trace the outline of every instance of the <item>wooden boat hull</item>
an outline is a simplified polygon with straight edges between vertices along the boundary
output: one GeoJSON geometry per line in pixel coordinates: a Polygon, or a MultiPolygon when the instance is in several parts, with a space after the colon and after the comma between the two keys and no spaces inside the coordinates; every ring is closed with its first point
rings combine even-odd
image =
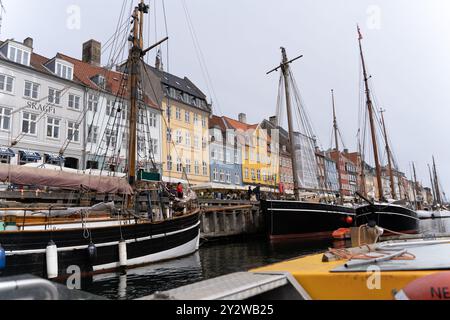
{"type": "Polygon", "coordinates": [[[368,205],[360,207],[356,209],[356,222],[358,226],[366,224],[373,220],[379,227],[384,228],[387,232],[391,231],[405,233],[415,233],[418,231],[419,223],[419,218],[416,212],[402,206],[385,204],[377,204],[373,205],[368,205]]]}
{"type": "Polygon", "coordinates": [[[272,240],[277,240],[301,238],[332,238],[332,234],[336,229],[352,227],[355,213],[353,208],[317,203],[312,203],[293,201],[273,201],[262,201],[261,206],[266,218],[267,229],[269,236],[272,240]]]}
{"type": "Polygon", "coordinates": [[[6,267],[3,271],[2,276],[7,276],[28,273],[47,278],[46,249],[49,241],[53,241],[58,249],[58,273],[60,277],[70,276],[74,266],[84,273],[112,271],[121,267],[132,267],[175,258],[188,255],[198,250],[199,244],[200,230],[199,211],[192,214],[158,223],[135,223],[127,225],[86,229],[72,229],[29,231],[0,232],[0,242],[6,253],[6,267]],[[127,262],[126,266],[121,266],[119,262],[119,243],[121,239],[126,240],[127,262]],[[96,245],[97,253],[95,257],[89,256],[88,247],[91,242],[96,245]]]}

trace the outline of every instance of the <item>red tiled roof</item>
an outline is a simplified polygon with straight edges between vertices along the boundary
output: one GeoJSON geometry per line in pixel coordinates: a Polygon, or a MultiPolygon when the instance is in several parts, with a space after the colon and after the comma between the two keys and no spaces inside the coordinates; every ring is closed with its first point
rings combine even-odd
{"type": "Polygon", "coordinates": [[[247,124],[230,118],[224,116],[223,119],[233,128],[237,130],[248,131],[246,130],[252,129],[256,129],[258,126],[258,124],[252,125],[247,124]]]}
{"type": "MultiPolygon", "coordinates": [[[[95,90],[104,90],[96,85],[91,79],[98,75],[105,77],[106,83],[106,91],[114,95],[125,97],[129,97],[128,88],[128,78],[126,74],[90,64],[63,54],[58,53],[57,57],[61,59],[69,62],[74,65],[74,77],[84,85],[95,90]]],[[[145,102],[151,107],[159,109],[159,106],[146,95],[145,102]]]]}

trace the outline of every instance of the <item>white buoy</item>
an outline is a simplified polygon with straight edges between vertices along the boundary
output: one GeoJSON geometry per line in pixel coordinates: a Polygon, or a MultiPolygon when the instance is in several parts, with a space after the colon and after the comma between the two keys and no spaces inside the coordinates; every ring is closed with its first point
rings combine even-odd
{"type": "Polygon", "coordinates": [[[47,275],[48,279],[50,279],[58,277],[58,255],[57,248],[56,244],[52,241],[51,240],[46,248],[46,255],[47,275]]]}
{"type": "Polygon", "coordinates": [[[119,258],[120,266],[122,267],[126,267],[127,265],[127,249],[126,242],[123,240],[122,239],[119,243],[119,258]]]}

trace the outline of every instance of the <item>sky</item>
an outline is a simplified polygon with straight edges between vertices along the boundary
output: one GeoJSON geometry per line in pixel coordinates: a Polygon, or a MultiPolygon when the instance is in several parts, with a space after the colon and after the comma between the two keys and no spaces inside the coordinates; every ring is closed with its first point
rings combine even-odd
{"type": "MultiPolygon", "coordinates": [[[[386,123],[394,154],[401,170],[411,177],[410,162],[415,161],[419,181],[430,186],[427,164],[431,162],[432,154],[436,157],[440,179],[445,191],[450,187],[450,152],[446,139],[450,137],[450,40],[450,1],[446,0],[229,0],[164,0],[151,0],[148,44],[169,34],[170,39],[163,49],[163,60],[166,70],[181,77],[187,76],[212,99],[215,114],[236,118],[239,112],[246,112],[249,123],[256,123],[275,114],[279,79],[277,74],[266,75],[266,72],[280,63],[280,46],[285,47],[290,58],[302,54],[303,58],[293,63],[291,67],[321,146],[326,149],[331,146],[332,115],[330,89],[335,91],[338,122],[346,147],[355,151],[357,142],[360,85],[360,65],[356,26],[360,25],[364,37],[363,46],[378,106],[386,110],[386,123]],[[197,41],[193,41],[184,7],[188,10],[197,41]]],[[[93,38],[105,43],[114,33],[122,6],[122,0],[45,0],[33,1],[2,0],[5,7],[0,39],[13,38],[20,41],[29,36],[33,38],[36,53],[52,57],[59,51],[81,59],[82,42],[93,38]]]]}

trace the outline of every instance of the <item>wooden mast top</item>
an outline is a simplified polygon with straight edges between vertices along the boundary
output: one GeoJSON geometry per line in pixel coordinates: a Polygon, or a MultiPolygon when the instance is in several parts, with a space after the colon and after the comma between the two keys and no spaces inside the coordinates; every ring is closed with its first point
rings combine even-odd
{"type": "Polygon", "coordinates": [[[384,136],[388,161],[388,168],[390,180],[391,195],[394,200],[396,199],[396,195],[395,188],[393,171],[391,153],[388,137],[384,118],[384,114],[385,110],[380,110],[382,122],[384,136]]]}
{"type": "Polygon", "coordinates": [[[361,40],[363,39],[359,26],[357,27],[358,33],[358,37],[360,52],[361,59],[362,63],[364,80],[366,91],[366,98],[370,124],[371,130],[372,141],[374,157],[377,179],[378,188],[379,196],[379,200],[382,201],[384,200],[384,195],[382,182],[381,175],[381,167],[379,159],[378,147],[376,138],[375,123],[373,111],[373,105],[369,86],[368,82],[369,78],[367,74],[367,70],[366,68],[364,56],[362,48],[362,44],[361,40]]]}
{"type": "Polygon", "coordinates": [[[440,192],[439,181],[437,176],[437,172],[435,159],[433,155],[433,162],[434,180],[435,187],[436,199],[437,203],[441,206],[442,206],[442,201],[440,192]]]}
{"type": "Polygon", "coordinates": [[[343,201],[342,178],[342,177],[340,169],[340,161],[341,157],[339,149],[338,134],[338,126],[336,113],[335,102],[334,91],[332,88],[331,92],[332,96],[333,117],[333,124],[335,139],[335,150],[337,154],[338,157],[337,166],[338,177],[339,183],[338,182],[339,188],[340,202],[342,205],[343,201]]]}
{"type": "Polygon", "coordinates": [[[294,192],[296,200],[300,200],[300,183],[299,178],[297,174],[297,165],[295,152],[294,130],[292,112],[291,107],[290,84],[289,86],[290,70],[289,65],[293,62],[303,57],[302,55],[295,58],[291,60],[288,60],[286,51],[284,47],[281,47],[282,55],[282,60],[281,64],[277,67],[266,73],[269,74],[282,68],[281,69],[284,79],[285,87],[286,103],[287,113],[289,132],[289,140],[291,148],[291,156],[293,172],[294,182],[294,192]]]}

